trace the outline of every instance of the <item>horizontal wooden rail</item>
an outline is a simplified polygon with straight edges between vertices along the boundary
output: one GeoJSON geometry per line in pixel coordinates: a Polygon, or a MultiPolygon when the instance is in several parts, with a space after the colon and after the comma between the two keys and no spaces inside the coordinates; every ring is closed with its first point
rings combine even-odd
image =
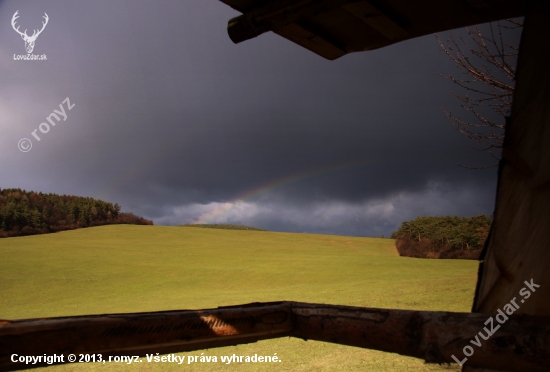
{"type": "Polygon", "coordinates": [[[302,0],[298,1],[292,0],[282,0],[273,3],[269,3],[253,11],[231,19],[228,24],[228,34],[231,40],[235,43],[239,43],[256,37],[266,32],[275,30],[299,21],[305,17],[324,12],[334,8],[356,2],[358,0],[302,0]]]}
{"type": "Polygon", "coordinates": [[[213,309],[83,316],[9,321],[0,319],[0,371],[10,371],[45,366],[45,362],[30,364],[12,361],[13,354],[18,354],[15,359],[26,356],[63,355],[62,363],[69,363],[68,354],[102,354],[102,357],[130,355],[144,356],[148,354],[180,352],[255,342],[259,340],[288,336],[335,343],[391,352],[423,359],[430,363],[453,363],[462,360],[467,365],[512,371],[550,371],[550,318],[523,315],[493,316],[482,314],[379,309],[291,302],[269,303],[258,303],[213,309]]]}
{"type": "Polygon", "coordinates": [[[455,363],[454,355],[457,360],[467,365],[489,368],[504,371],[550,371],[550,318],[524,315],[509,315],[502,325],[498,321],[504,319],[499,313],[499,318],[482,314],[379,309],[297,303],[291,303],[295,324],[292,335],[301,338],[335,343],[396,353],[424,359],[427,363],[455,363]],[[464,354],[464,347],[469,347],[466,352],[474,351],[470,357],[464,354]],[[490,337],[486,337],[491,330],[496,331],[490,337]],[[488,339],[481,337],[480,332],[488,339]]]}

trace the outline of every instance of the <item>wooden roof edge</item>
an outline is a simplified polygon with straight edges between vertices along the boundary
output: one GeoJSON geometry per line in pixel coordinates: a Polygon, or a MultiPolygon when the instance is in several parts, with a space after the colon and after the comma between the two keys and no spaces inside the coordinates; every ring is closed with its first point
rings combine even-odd
{"type": "Polygon", "coordinates": [[[408,20],[394,12],[388,2],[371,0],[277,0],[258,2],[259,6],[253,8],[251,2],[247,0],[221,0],[236,9],[249,9],[243,14],[228,21],[228,33],[231,40],[236,44],[256,37],[268,31],[272,31],[326,58],[332,60],[351,52],[374,49],[409,39],[454,28],[461,27],[503,19],[523,16],[525,12],[520,1],[484,0],[464,0],[464,4],[472,8],[472,16],[448,23],[439,21],[429,28],[410,28],[408,20]],[[339,7],[384,37],[386,42],[374,47],[368,46],[362,49],[346,47],[345,42],[341,43],[336,42],[330,35],[326,35],[308,27],[308,19],[320,14],[329,12],[339,7]],[[376,17],[371,16],[376,13],[376,17]]]}

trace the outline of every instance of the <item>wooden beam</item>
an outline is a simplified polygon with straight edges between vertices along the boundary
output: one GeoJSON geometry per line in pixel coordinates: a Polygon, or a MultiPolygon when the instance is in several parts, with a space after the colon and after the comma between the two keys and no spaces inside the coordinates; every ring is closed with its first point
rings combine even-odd
{"type": "Polygon", "coordinates": [[[488,315],[479,314],[382,309],[288,302],[253,304],[204,310],[102,315],[8,321],[0,321],[0,371],[10,371],[44,366],[45,362],[32,365],[11,362],[12,354],[23,356],[64,355],[63,363],[67,363],[69,354],[102,354],[102,358],[125,355],[142,356],[153,353],[169,353],[196,350],[254,342],[258,340],[288,336],[367,348],[421,358],[431,363],[452,363],[463,360],[465,347],[471,348],[474,354],[468,357],[466,364],[515,371],[546,371],[550,369],[550,318],[508,314],[506,319],[493,317],[492,325],[488,325],[488,315]],[[486,340],[479,336],[480,332],[487,335],[485,328],[494,329],[499,329],[486,340]],[[475,345],[476,335],[479,346],[475,345]]]}
{"type": "Polygon", "coordinates": [[[288,335],[294,325],[290,306],[282,303],[264,303],[238,307],[231,307],[193,311],[176,311],[124,314],[116,314],[8,321],[0,321],[0,371],[11,371],[46,366],[44,362],[31,365],[11,362],[12,354],[36,356],[60,354],[64,355],[63,363],[68,363],[68,355],[84,353],[102,354],[103,359],[113,355],[134,355],[143,356],[147,353],[169,353],[248,343],[266,339],[288,335]]]}
{"type": "Polygon", "coordinates": [[[290,40],[307,49],[315,51],[316,53],[329,60],[334,60],[346,54],[346,51],[341,48],[320,35],[297,23],[291,23],[276,30],[275,33],[290,40]]]}
{"type": "MultiPolygon", "coordinates": [[[[550,2],[541,0],[530,0],[528,4],[520,48],[511,116],[507,123],[504,143],[500,165],[494,221],[482,260],[473,311],[483,313],[491,313],[513,297],[517,297],[520,305],[518,313],[550,316],[550,84],[550,2]],[[539,286],[526,301],[518,293],[531,279],[539,286]]],[[[464,368],[464,371],[483,371],[479,369],[464,368]]]]}
{"type": "Polygon", "coordinates": [[[276,33],[326,58],[332,60],[347,53],[378,49],[405,40],[456,28],[516,17],[525,16],[526,0],[450,0],[446,1],[422,0],[413,2],[397,0],[220,0],[244,14],[229,21],[228,32],[231,39],[236,43],[250,39],[269,31],[276,33]]]}
{"type": "Polygon", "coordinates": [[[491,313],[517,294],[520,289],[525,286],[524,281],[533,279],[540,286],[529,300],[522,304],[519,311],[526,314],[550,316],[550,130],[550,2],[541,0],[530,0],[522,36],[518,63],[516,83],[511,114],[507,124],[500,166],[494,220],[484,255],[473,311],[491,313]]]}
{"type": "Polygon", "coordinates": [[[404,39],[408,36],[408,32],[399,24],[367,1],[361,1],[349,4],[348,4],[341,7],[386,37],[387,39],[392,40],[404,39]]]}
{"type": "Polygon", "coordinates": [[[486,341],[478,333],[486,334],[488,315],[481,314],[377,309],[324,305],[293,303],[295,324],[292,335],[296,337],[391,352],[424,359],[427,363],[456,363],[456,359],[467,365],[495,368],[504,371],[548,371],[550,367],[550,317],[535,317],[510,315],[502,325],[493,316],[494,326],[500,328],[486,341]],[[465,357],[464,347],[470,348],[473,352],[472,356],[465,357]],[[480,346],[475,346],[472,342],[476,343],[480,342],[480,346]]]}
{"type": "Polygon", "coordinates": [[[238,43],[255,37],[272,30],[285,37],[296,36],[291,40],[297,39],[299,44],[307,48],[313,49],[304,45],[304,40],[310,40],[318,37],[322,42],[321,49],[326,49],[325,44],[331,49],[343,50],[334,44],[317,34],[305,37],[301,36],[312,32],[299,23],[305,18],[340,7],[380,33],[390,40],[402,39],[408,36],[408,32],[395,20],[367,1],[349,0],[310,0],[292,1],[287,0],[271,2],[264,6],[230,20],[228,24],[228,34],[233,42],[238,43]]]}
{"type": "Polygon", "coordinates": [[[358,0],[302,0],[298,1],[292,0],[280,0],[270,2],[264,6],[230,20],[228,24],[228,33],[231,40],[236,43],[251,39],[264,33],[270,31],[275,31],[291,24],[298,23],[304,19],[340,6],[347,5],[358,0]]]}

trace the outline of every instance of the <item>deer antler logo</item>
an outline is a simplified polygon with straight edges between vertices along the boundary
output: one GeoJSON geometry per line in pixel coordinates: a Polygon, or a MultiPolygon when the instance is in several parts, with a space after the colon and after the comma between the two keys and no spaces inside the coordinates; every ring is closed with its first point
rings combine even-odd
{"type": "Polygon", "coordinates": [[[26,30],[23,32],[19,32],[19,25],[16,29],[16,19],[19,18],[18,11],[16,11],[12,18],[11,24],[14,30],[21,35],[22,38],[25,42],[25,47],[28,54],[32,53],[34,48],[36,39],[42,32],[46,26],[48,22],[49,18],[46,12],[43,17],[46,21],[41,23],[43,25],[41,30],[34,30],[33,34],[30,36],[27,35],[26,30]]]}

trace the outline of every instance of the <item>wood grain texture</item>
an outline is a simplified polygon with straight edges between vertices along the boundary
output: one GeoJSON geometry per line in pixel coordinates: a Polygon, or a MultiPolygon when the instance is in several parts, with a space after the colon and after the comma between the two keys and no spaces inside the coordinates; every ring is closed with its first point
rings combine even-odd
{"type": "MultiPolygon", "coordinates": [[[[11,354],[38,356],[60,354],[64,355],[84,353],[120,356],[124,355],[143,356],[154,353],[172,353],[248,343],[264,339],[289,336],[391,352],[423,359],[430,363],[454,363],[453,355],[462,361],[464,346],[472,347],[475,352],[465,364],[514,371],[542,371],[550,369],[550,318],[511,314],[495,333],[486,340],[481,339],[481,345],[474,347],[471,341],[487,326],[488,315],[482,314],[398,310],[290,302],[258,303],[233,307],[202,310],[103,315],[9,321],[0,321],[0,372],[39,367],[45,363],[29,365],[11,362],[11,354]]],[[[494,320],[495,329],[499,324],[494,320]]]]}
{"type": "Polygon", "coordinates": [[[291,309],[288,305],[277,303],[267,303],[194,311],[175,311],[144,313],[116,314],[8,321],[0,321],[0,372],[44,366],[44,363],[31,366],[11,362],[11,354],[26,355],[63,354],[98,353],[104,356],[113,355],[138,355],[143,356],[147,353],[165,353],[186,351],[241,344],[288,335],[293,326],[291,309]]]}
{"type": "MultiPolygon", "coordinates": [[[[550,326],[548,317],[535,317],[511,315],[487,341],[479,335],[479,331],[487,335],[484,328],[490,328],[487,322],[488,316],[483,314],[376,309],[323,305],[292,303],[293,311],[295,315],[295,327],[292,335],[296,337],[391,352],[423,359],[429,363],[455,363],[452,354],[461,362],[464,358],[463,347],[471,347],[474,353],[465,361],[465,365],[495,368],[505,371],[550,371],[550,326]],[[471,341],[480,342],[480,346],[475,346],[471,341]]],[[[498,325],[497,319],[493,319],[493,325],[498,325]]]]}
{"type": "MultiPolygon", "coordinates": [[[[494,221],[484,252],[473,308],[474,312],[492,314],[505,303],[518,296],[518,292],[531,280],[539,286],[529,299],[521,300],[518,313],[550,316],[550,103],[550,5],[547,1],[530,0],[521,41],[517,72],[517,79],[511,114],[507,124],[500,166],[494,221]]],[[[488,372],[493,370],[465,367],[464,372],[488,372]]]]}
{"type": "Polygon", "coordinates": [[[258,36],[266,32],[272,31],[329,60],[338,58],[348,53],[375,49],[387,46],[397,42],[446,30],[508,18],[523,16],[525,12],[525,0],[451,0],[447,1],[433,0],[411,1],[391,0],[243,0],[220,0],[245,14],[230,20],[228,24],[228,33],[232,41],[238,43],[258,36]],[[319,38],[311,44],[306,40],[319,38]]]}
{"type": "Polygon", "coordinates": [[[473,311],[490,314],[517,295],[525,283],[531,279],[540,286],[533,296],[520,305],[519,313],[550,316],[550,105],[550,5],[547,1],[533,0],[530,4],[529,13],[525,21],[518,63],[517,81],[511,114],[507,125],[500,169],[493,226],[485,249],[483,266],[480,275],[473,311]]]}

